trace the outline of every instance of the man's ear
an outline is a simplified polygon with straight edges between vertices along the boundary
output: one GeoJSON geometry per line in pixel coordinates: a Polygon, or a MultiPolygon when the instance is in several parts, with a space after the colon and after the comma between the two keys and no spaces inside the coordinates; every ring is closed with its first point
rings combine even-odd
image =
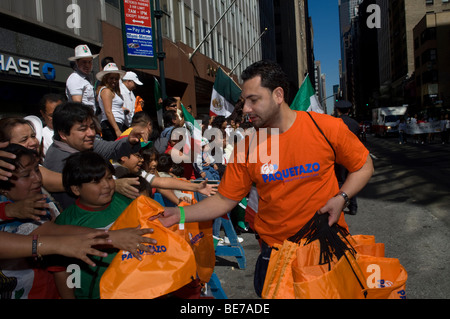
{"type": "Polygon", "coordinates": [[[278,104],[281,104],[284,100],[284,92],[283,88],[279,87],[276,87],[273,92],[273,96],[275,100],[278,104]]]}
{"type": "Polygon", "coordinates": [[[127,156],[123,156],[119,158],[119,164],[125,163],[124,162],[128,159],[130,158],[127,156]]]}
{"type": "Polygon", "coordinates": [[[58,133],[61,139],[61,141],[66,142],[67,142],[67,135],[61,131],[58,131],[58,133]]]}
{"type": "Polygon", "coordinates": [[[80,186],[77,186],[73,185],[71,186],[70,187],[70,188],[73,194],[77,196],[77,197],[80,196],[80,186]]]}

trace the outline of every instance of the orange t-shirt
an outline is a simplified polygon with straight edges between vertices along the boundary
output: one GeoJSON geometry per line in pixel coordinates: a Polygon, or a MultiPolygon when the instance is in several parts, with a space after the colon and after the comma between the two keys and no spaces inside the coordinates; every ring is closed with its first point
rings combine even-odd
{"type": "MultiPolygon", "coordinates": [[[[255,230],[269,246],[283,241],[298,232],[329,199],[337,194],[339,187],[334,171],[335,157],[333,150],[319,131],[306,112],[296,112],[296,119],[293,125],[284,133],[267,138],[260,132],[248,137],[250,144],[246,143],[245,150],[238,147],[233,162],[228,164],[218,190],[220,194],[232,200],[239,201],[248,194],[253,183],[255,184],[259,195],[258,213],[255,218],[255,230]],[[278,151],[279,157],[271,156],[271,151],[274,155],[278,151]]],[[[311,114],[332,145],[336,152],[336,162],[343,165],[351,172],[359,170],[365,163],[369,152],[359,140],[348,128],[342,120],[331,116],[311,112],[311,114]]],[[[343,213],[338,223],[347,228],[343,213]]]]}

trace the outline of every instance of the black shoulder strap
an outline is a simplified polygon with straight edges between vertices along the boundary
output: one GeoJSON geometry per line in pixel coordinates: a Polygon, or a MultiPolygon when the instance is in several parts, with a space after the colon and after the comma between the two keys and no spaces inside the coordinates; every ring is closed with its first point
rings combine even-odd
{"type": "Polygon", "coordinates": [[[333,151],[335,158],[336,160],[336,154],[335,150],[330,142],[321,129],[313,118],[311,114],[309,113],[311,112],[306,112],[314,123],[317,128],[324,137],[325,138],[327,142],[330,146],[333,151]]]}

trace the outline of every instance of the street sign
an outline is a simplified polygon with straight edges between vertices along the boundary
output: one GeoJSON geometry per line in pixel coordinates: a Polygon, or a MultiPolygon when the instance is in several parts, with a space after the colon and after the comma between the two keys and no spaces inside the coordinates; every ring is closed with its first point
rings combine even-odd
{"type": "Polygon", "coordinates": [[[155,56],[154,35],[154,12],[152,2],[149,0],[121,0],[122,25],[123,43],[124,48],[125,66],[128,68],[157,69],[157,60],[155,56]]]}

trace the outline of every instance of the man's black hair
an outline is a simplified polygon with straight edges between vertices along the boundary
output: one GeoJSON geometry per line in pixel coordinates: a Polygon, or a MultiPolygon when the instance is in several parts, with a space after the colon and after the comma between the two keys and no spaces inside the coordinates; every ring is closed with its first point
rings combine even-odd
{"type": "Polygon", "coordinates": [[[167,98],[163,100],[162,104],[163,108],[163,110],[166,110],[166,107],[169,107],[171,104],[176,103],[177,103],[177,99],[176,99],[173,97],[167,97],[167,98]]]}
{"type": "Polygon", "coordinates": [[[78,123],[82,123],[89,119],[94,119],[94,113],[91,107],[77,102],[65,102],[55,108],[53,115],[54,138],[60,142],[61,138],[59,133],[62,132],[66,135],[70,135],[70,131],[73,126],[78,123]]]}
{"type": "Polygon", "coordinates": [[[76,197],[71,190],[71,186],[80,186],[84,183],[88,183],[92,181],[100,181],[105,175],[108,169],[113,175],[116,171],[111,163],[100,155],[92,151],[83,151],[72,154],[68,157],[62,172],[63,185],[67,193],[74,197],[76,197]]]}
{"type": "Polygon", "coordinates": [[[174,122],[177,118],[177,114],[176,111],[172,110],[167,110],[169,111],[165,111],[163,114],[164,127],[167,128],[173,126],[174,126],[173,120],[174,122]]]}
{"type": "Polygon", "coordinates": [[[145,124],[149,123],[152,124],[152,120],[150,116],[146,112],[142,111],[134,114],[132,119],[131,126],[134,126],[140,124],[145,124]]]}
{"type": "Polygon", "coordinates": [[[59,102],[59,101],[63,102],[65,101],[65,97],[63,95],[56,93],[47,93],[49,94],[45,94],[41,99],[39,103],[39,109],[45,113],[46,113],[46,103],[49,102],[59,102]]]}
{"type": "Polygon", "coordinates": [[[289,95],[289,81],[286,74],[282,69],[280,65],[272,61],[266,60],[262,60],[257,62],[256,62],[246,68],[242,73],[241,77],[244,82],[253,78],[257,76],[261,76],[261,86],[267,88],[271,91],[274,91],[277,87],[281,87],[284,91],[285,101],[289,95]]]}
{"type": "Polygon", "coordinates": [[[158,171],[169,173],[171,168],[173,164],[173,161],[170,154],[161,154],[158,159],[157,170],[158,171]]]}

